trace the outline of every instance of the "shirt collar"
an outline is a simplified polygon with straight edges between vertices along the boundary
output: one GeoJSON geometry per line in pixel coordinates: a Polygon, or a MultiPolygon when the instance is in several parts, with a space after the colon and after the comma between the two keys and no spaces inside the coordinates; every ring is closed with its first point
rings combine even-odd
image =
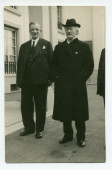
{"type": "Polygon", "coordinates": [[[31,47],[33,45],[33,41],[35,41],[35,46],[36,46],[39,40],[39,36],[38,38],[34,40],[32,38],[31,43],[31,47]]]}
{"type": "Polygon", "coordinates": [[[71,44],[69,43],[73,42],[77,40],[77,38],[74,39],[70,42],[67,38],[67,44],[71,44]]]}
{"type": "Polygon", "coordinates": [[[69,42],[67,38],[67,44],[70,44],[70,40],[69,42]]]}

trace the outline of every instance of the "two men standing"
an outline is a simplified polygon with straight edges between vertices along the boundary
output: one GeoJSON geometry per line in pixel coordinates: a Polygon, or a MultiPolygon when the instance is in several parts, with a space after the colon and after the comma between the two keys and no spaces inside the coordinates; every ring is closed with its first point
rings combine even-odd
{"type": "Polygon", "coordinates": [[[52,48],[49,42],[39,38],[40,28],[38,24],[30,23],[30,32],[32,36],[32,40],[25,43],[21,46],[20,51],[18,62],[17,77],[17,82],[21,89],[21,98],[22,96],[21,104],[21,108],[23,120],[25,131],[19,135],[24,136],[34,132],[35,128],[33,117],[34,107],[33,98],[34,96],[34,100],[36,109],[36,138],[42,138],[42,131],[44,130],[45,118],[46,107],[47,87],[48,80],[54,83],[55,87],[54,92],[54,104],[53,119],[63,122],[64,137],[59,141],[60,145],[69,141],[73,140],[72,120],[74,120],[77,131],[76,135],[79,146],[82,147],[85,145],[85,133],[86,129],[85,125],[85,121],[89,119],[88,103],[86,86],[86,82],[89,77],[92,73],[94,67],[92,54],[87,44],[77,39],[76,36],[78,33],[78,28],[80,28],[80,24],[76,23],[75,19],[67,20],[66,25],[64,25],[67,38],[65,41],[57,45],[52,56],[52,48]],[[34,38],[38,41],[37,46],[32,48],[31,45],[34,38]]]}

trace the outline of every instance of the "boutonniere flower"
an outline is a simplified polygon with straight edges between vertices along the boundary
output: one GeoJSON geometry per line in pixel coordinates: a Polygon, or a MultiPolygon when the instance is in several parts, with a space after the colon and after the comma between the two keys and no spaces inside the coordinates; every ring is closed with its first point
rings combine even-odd
{"type": "Polygon", "coordinates": [[[42,49],[46,49],[46,48],[45,44],[42,48],[42,49]]]}

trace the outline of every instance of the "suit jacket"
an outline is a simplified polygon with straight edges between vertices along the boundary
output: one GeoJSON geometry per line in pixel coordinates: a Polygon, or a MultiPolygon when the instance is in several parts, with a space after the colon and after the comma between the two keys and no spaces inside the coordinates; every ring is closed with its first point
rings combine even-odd
{"type": "Polygon", "coordinates": [[[97,83],[97,94],[98,94],[104,97],[105,95],[105,49],[103,49],[101,53],[99,64],[98,72],[97,83]]]}
{"type": "Polygon", "coordinates": [[[57,45],[54,50],[53,55],[51,67],[51,80],[55,82],[55,90],[54,97],[55,95],[54,104],[53,119],[59,120],[63,122],[63,121],[80,120],[88,120],[89,118],[88,103],[86,85],[86,81],[92,73],[93,71],[94,64],[92,54],[90,50],[88,45],[83,42],[78,40],[79,39],[76,39],[68,45],[66,41],[63,42],[57,45]]]}
{"type": "MultiPolygon", "coordinates": [[[[36,46],[35,52],[32,58],[31,65],[31,71],[30,76],[31,74],[31,80],[32,84],[41,84],[46,83],[49,77],[49,69],[52,55],[53,49],[52,51],[52,46],[50,42],[41,38],[39,38],[39,40],[36,46]]],[[[21,45],[20,49],[19,54],[17,65],[17,83],[20,88],[21,86],[23,81],[25,70],[26,63],[29,52],[29,51],[31,44],[31,40],[21,45]]]]}

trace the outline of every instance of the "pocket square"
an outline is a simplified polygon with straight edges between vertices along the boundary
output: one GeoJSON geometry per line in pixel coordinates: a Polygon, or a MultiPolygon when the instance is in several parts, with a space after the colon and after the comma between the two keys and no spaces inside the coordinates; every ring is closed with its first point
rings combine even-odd
{"type": "Polygon", "coordinates": [[[46,48],[45,44],[42,48],[42,49],[46,49],[46,48]]]}
{"type": "Polygon", "coordinates": [[[75,54],[78,54],[78,52],[75,52],[75,54]]]}

